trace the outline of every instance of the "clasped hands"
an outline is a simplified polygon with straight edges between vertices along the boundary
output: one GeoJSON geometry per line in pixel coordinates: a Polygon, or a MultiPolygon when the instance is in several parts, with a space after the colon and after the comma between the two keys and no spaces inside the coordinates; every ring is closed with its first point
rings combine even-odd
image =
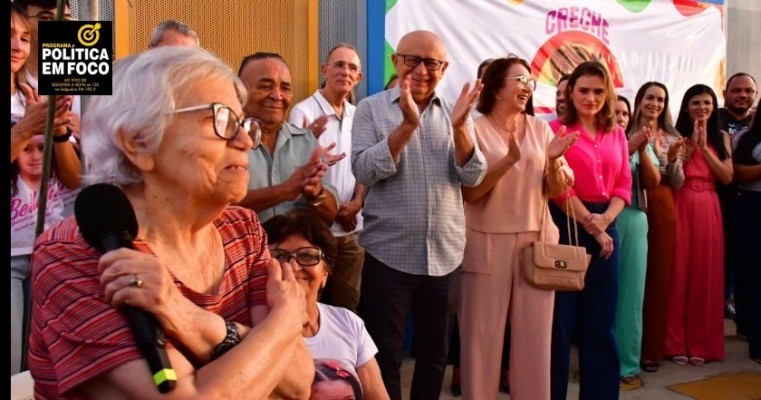
{"type": "Polygon", "coordinates": [[[652,135],[653,129],[649,126],[642,126],[639,130],[629,137],[628,144],[629,156],[631,156],[635,153],[639,151],[641,152],[645,151],[647,145],[652,135]]]}
{"type": "Polygon", "coordinates": [[[706,123],[706,120],[696,120],[694,121],[694,125],[692,137],[692,141],[696,147],[703,151],[707,149],[708,147],[706,123]]]}
{"type": "MultiPolygon", "coordinates": [[[[27,83],[22,83],[18,86],[26,98],[27,106],[24,116],[19,123],[27,131],[37,134],[44,134],[46,125],[48,100],[46,96],[40,96],[36,89],[32,89],[27,83]]],[[[79,120],[77,115],[70,110],[73,100],[73,96],[57,96],[55,114],[53,124],[56,133],[65,133],[67,125],[75,132],[79,132],[79,120]]]]}
{"type": "MultiPolygon", "coordinates": [[[[456,132],[463,128],[478,98],[483,87],[480,79],[477,79],[471,89],[471,85],[468,81],[464,84],[458,97],[452,109],[451,120],[452,126],[456,132]]],[[[417,128],[420,123],[420,110],[412,95],[410,87],[411,75],[408,74],[401,83],[400,107],[403,117],[403,124],[417,128]]]]}
{"type": "Polygon", "coordinates": [[[326,147],[322,147],[318,146],[311,154],[308,162],[295,170],[284,184],[290,194],[290,199],[295,201],[302,195],[309,200],[316,198],[323,190],[320,182],[329,167],[346,157],[346,153],[335,154],[329,153],[337,145],[333,143],[326,147]]]}
{"type": "Polygon", "coordinates": [[[595,213],[591,213],[586,216],[581,223],[586,232],[595,238],[595,239],[601,247],[600,256],[607,260],[613,252],[614,244],[612,238],[607,234],[606,230],[612,221],[606,212],[601,214],[595,213]]]}
{"type": "MultiPolygon", "coordinates": [[[[684,155],[685,149],[685,143],[684,138],[679,138],[669,146],[667,152],[667,161],[670,163],[675,163],[678,157],[684,155]]],[[[656,145],[654,149],[658,156],[660,152],[661,145],[663,141],[664,132],[660,129],[656,130],[656,135],[655,139],[656,145]]],[[[631,152],[631,138],[630,141],[630,155],[634,153],[631,152]]]]}

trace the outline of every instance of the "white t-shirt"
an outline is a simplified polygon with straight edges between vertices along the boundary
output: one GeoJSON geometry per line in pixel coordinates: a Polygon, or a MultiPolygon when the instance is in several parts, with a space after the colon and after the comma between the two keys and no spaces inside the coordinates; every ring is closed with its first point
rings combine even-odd
{"type": "MultiPolygon", "coordinates": [[[[354,114],[356,107],[347,101],[344,101],[343,116],[340,120],[333,108],[318,89],[313,95],[294,106],[290,113],[289,122],[299,127],[304,126],[304,120],[310,123],[323,115],[328,115],[329,119],[325,130],[320,136],[318,140],[321,146],[325,147],[335,142],[337,146],[332,150],[334,154],[346,153],[346,157],[334,165],[329,167],[325,176],[327,182],[336,188],[338,196],[338,204],[350,201],[354,191],[356,180],[351,170],[352,127],[354,114]]],[[[354,232],[346,232],[337,222],[332,225],[331,230],[335,236],[344,236],[350,233],[362,231],[363,219],[361,211],[357,215],[357,224],[354,232]]]]}
{"type": "MultiPolygon", "coordinates": [[[[49,183],[52,184],[54,180],[60,188],[61,195],[64,203],[64,207],[62,213],[63,217],[73,215],[73,208],[77,191],[73,191],[67,188],[51,175],[49,183]]],[[[11,121],[17,122],[22,119],[25,114],[26,101],[18,90],[16,94],[11,96],[11,121]]],[[[27,72],[27,81],[34,89],[37,85],[37,81],[27,72]]],[[[72,109],[76,106],[76,112],[79,113],[79,96],[76,96],[72,109]]],[[[31,246],[33,243],[34,227],[31,228],[32,240],[30,244],[30,249],[28,253],[20,253],[18,255],[31,254],[31,246]]],[[[68,139],[73,143],[77,143],[73,135],[68,139]]],[[[50,209],[51,203],[50,196],[46,207],[50,209]]],[[[12,223],[12,233],[13,231],[13,207],[11,211],[12,223]]],[[[17,254],[13,253],[14,246],[12,238],[11,248],[12,246],[12,256],[17,254]]],[[[34,203],[34,208],[36,211],[37,200],[35,196],[34,203]]],[[[52,190],[52,186],[49,186],[49,197],[52,190]]],[[[46,229],[51,224],[46,223],[46,229]]],[[[33,224],[36,224],[36,215],[33,224]]],[[[20,195],[21,189],[18,190],[20,195]]]]}
{"type": "Polygon", "coordinates": [[[17,93],[11,96],[10,100],[11,106],[11,122],[17,122],[22,119],[25,113],[25,100],[18,90],[17,93]]]}
{"type": "MultiPolygon", "coordinates": [[[[30,188],[24,180],[19,178],[17,181],[18,193],[11,198],[11,256],[28,255],[32,253],[35,236],[39,190],[30,188]]],[[[73,198],[77,193],[68,190],[52,175],[48,184],[46,210],[46,216],[44,228],[46,230],[53,224],[65,218],[65,202],[73,203],[73,198]]]]}
{"type": "Polygon", "coordinates": [[[320,314],[320,324],[318,332],[312,337],[305,337],[304,339],[316,363],[321,359],[336,360],[348,367],[353,375],[357,375],[356,369],[360,367],[372,359],[378,351],[376,346],[366,329],[363,320],[347,309],[317,303],[320,314]]]}

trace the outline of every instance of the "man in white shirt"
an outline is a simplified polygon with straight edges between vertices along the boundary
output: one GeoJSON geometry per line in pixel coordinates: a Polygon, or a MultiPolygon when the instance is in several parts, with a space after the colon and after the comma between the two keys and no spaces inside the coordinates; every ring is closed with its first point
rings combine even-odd
{"type": "MultiPolygon", "coordinates": [[[[352,144],[351,131],[355,107],[348,99],[354,88],[362,78],[361,65],[355,46],[341,42],[330,51],[326,62],[321,68],[324,81],[324,86],[316,91],[313,95],[294,106],[290,113],[289,122],[295,125],[310,129],[324,148],[335,143],[334,152],[350,154],[352,144]]],[[[362,219],[361,210],[364,200],[365,186],[357,182],[351,170],[351,161],[349,156],[328,169],[325,177],[330,185],[336,188],[338,194],[339,208],[331,230],[338,242],[338,253],[328,285],[322,295],[321,302],[346,308],[355,312],[359,303],[359,291],[361,272],[364,259],[364,250],[358,243],[358,232],[362,230],[362,219]]]]}

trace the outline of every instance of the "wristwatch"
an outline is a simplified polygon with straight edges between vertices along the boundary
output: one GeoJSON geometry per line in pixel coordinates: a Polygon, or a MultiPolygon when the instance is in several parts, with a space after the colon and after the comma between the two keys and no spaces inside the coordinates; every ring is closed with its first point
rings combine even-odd
{"type": "Polygon", "coordinates": [[[324,186],[321,186],[321,190],[320,191],[316,197],[310,200],[310,204],[315,207],[319,206],[320,205],[325,201],[326,197],[324,193],[324,186]]]}
{"type": "Polygon", "coordinates": [[[233,347],[237,345],[241,341],[237,325],[233,322],[225,321],[226,327],[226,335],[224,339],[213,349],[211,357],[212,360],[216,360],[233,347]]]}
{"type": "Polygon", "coordinates": [[[72,135],[72,131],[67,127],[66,129],[66,133],[62,135],[59,135],[53,136],[53,142],[56,143],[64,143],[68,141],[72,135]]]}

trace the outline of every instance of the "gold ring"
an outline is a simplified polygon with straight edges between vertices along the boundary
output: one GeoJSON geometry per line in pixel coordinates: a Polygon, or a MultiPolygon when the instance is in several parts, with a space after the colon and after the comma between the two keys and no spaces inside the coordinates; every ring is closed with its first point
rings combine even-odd
{"type": "Polygon", "coordinates": [[[133,275],[128,284],[128,286],[136,288],[141,288],[144,282],[135,275],[133,275]]]}

